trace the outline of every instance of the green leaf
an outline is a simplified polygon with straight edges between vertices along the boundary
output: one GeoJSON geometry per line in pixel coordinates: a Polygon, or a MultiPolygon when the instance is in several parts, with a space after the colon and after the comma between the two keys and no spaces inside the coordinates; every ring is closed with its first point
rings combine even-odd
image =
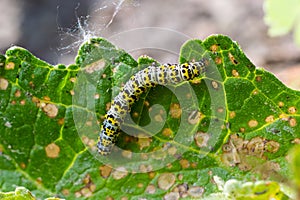
{"type": "Polygon", "coordinates": [[[133,106],[123,125],[121,134],[111,155],[105,158],[98,155],[96,151],[96,145],[99,127],[112,99],[131,75],[157,61],[148,57],[141,57],[136,61],[128,54],[101,38],[92,39],[81,46],[75,64],[68,66],[61,65],[53,66],[36,58],[25,49],[15,47],[8,50],[0,59],[0,191],[14,191],[16,186],[27,187],[38,199],[53,196],[69,199],[100,199],[105,198],[126,199],[198,198],[217,193],[224,194],[215,180],[215,176],[226,182],[232,179],[243,182],[266,179],[272,180],[272,193],[291,175],[287,160],[287,153],[300,138],[299,122],[300,92],[289,89],[270,73],[254,66],[244,54],[237,44],[226,36],[216,35],[203,40],[189,40],[182,47],[179,60],[181,63],[204,58],[208,65],[206,73],[189,82],[184,82],[174,86],[158,86],[145,92],[133,106]]]}
{"type": "Polygon", "coordinates": [[[296,42],[300,45],[299,37],[300,37],[299,29],[300,23],[299,19],[300,15],[300,1],[298,0],[288,0],[284,1],[276,0],[266,0],[264,4],[265,16],[264,18],[265,22],[269,27],[269,34],[272,36],[280,36],[286,34],[291,31],[295,28],[295,30],[294,34],[296,42]]]}

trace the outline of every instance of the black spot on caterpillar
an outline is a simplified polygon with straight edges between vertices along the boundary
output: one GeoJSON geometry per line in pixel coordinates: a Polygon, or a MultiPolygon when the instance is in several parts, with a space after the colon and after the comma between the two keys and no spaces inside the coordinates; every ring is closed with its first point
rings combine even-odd
{"type": "Polygon", "coordinates": [[[105,116],[105,118],[100,131],[97,145],[99,154],[106,155],[110,153],[112,148],[116,141],[120,130],[120,126],[133,103],[137,100],[139,96],[149,88],[154,87],[158,85],[177,84],[184,81],[189,81],[203,73],[207,64],[207,60],[201,59],[200,61],[181,64],[165,64],[158,67],[154,66],[150,66],[138,72],[131,77],[125,84],[118,95],[112,101],[110,109],[105,116]]]}

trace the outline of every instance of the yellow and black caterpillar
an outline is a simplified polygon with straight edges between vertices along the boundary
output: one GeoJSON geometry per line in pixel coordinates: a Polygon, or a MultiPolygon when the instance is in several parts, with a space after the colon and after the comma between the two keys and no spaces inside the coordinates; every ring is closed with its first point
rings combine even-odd
{"type": "Polygon", "coordinates": [[[203,73],[205,71],[206,59],[201,59],[200,61],[181,64],[165,64],[158,67],[153,65],[146,68],[138,72],[131,77],[125,84],[118,95],[112,101],[110,109],[105,116],[105,119],[101,127],[99,135],[99,140],[97,145],[99,154],[106,155],[110,153],[112,148],[115,143],[120,131],[120,126],[133,103],[137,100],[141,93],[145,92],[147,88],[155,87],[156,85],[160,85],[177,84],[183,81],[189,81],[203,73]]]}

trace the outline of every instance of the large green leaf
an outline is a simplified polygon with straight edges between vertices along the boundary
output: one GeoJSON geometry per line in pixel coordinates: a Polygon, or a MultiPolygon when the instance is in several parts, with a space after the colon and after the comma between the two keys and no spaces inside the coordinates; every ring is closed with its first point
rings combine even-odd
{"type": "MultiPolygon", "coordinates": [[[[181,49],[180,62],[198,60],[205,56],[208,67],[204,75],[190,82],[184,82],[175,86],[158,86],[144,93],[134,105],[122,128],[122,133],[111,156],[104,158],[96,154],[96,144],[99,127],[112,99],[132,74],[156,61],[147,57],[141,57],[136,61],[128,54],[101,38],[92,39],[80,48],[75,64],[68,67],[61,65],[53,66],[36,58],[23,48],[10,48],[0,60],[0,191],[14,191],[17,185],[26,187],[37,197],[42,198],[53,196],[70,199],[78,198],[103,199],[111,197],[115,199],[137,199],[141,198],[156,199],[176,197],[186,198],[207,196],[220,191],[216,179],[226,181],[232,179],[247,181],[267,179],[287,184],[290,174],[287,159],[287,152],[300,138],[299,113],[299,100],[300,92],[287,88],[271,73],[255,67],[244,54],[236,43],[227,37],[219,35],[210,37],[203,41],[197,40],[188,41],[181,49]]],[[[258,198],[260,193],[254,193],[258,198]]]]}

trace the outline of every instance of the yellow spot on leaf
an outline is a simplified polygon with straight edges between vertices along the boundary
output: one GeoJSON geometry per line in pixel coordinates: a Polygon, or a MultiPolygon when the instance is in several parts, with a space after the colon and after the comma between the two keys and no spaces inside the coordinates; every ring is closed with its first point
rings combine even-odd
{"type": "Polygon", "coordinates": [[[8,62],[5,66],[5,70],[13,70],[15,66],[15,63],[11,62],[8,62]]]}
{"type": "Polygon", "coordinates": [[[45,147],[45,150],[47,157],[52,158],[57,158],[59,155],[60,151],[60,147],[54,143],[52,143],[48,145],[45,147]]]}

